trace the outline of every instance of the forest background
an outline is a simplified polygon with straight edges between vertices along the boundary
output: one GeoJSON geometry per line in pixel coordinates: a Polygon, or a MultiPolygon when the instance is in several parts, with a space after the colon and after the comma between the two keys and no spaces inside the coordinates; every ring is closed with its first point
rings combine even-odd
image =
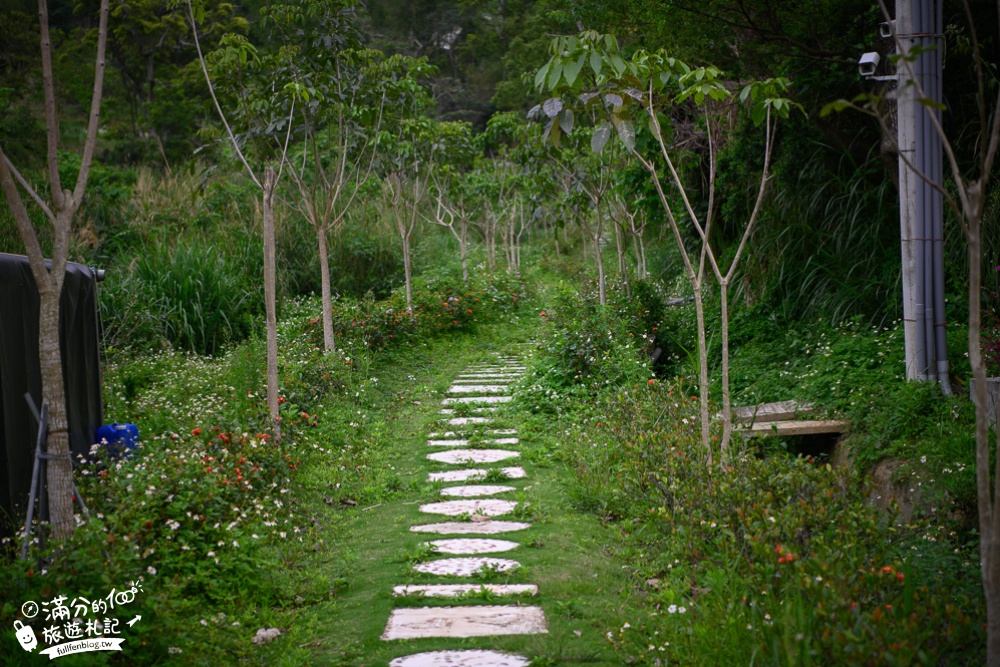
{"type": "MultiPolygon", "coordinates": [[[[387,159],[372,159],[373,178],[359,184],[343,223],[329,233],[329,262],[341,358],[422,338],[384,308],[408,307],[397,291],[407,281],[398,210],[381,186],[415,165],[414,154],[431,166],[423,202],[410,189],[417,232],[412,240],[416,307],[431,310],[440,294],[495,294],[496,318],[516,309],[519,277],[536,266],[563,281],[543,304],[553,328],[538,347],[549,368],[539,370],[533,398],[540,410],[564,414],[567,395],[593,407],[573,417],[586,436],[622,444],[653,427],[625,409],[600,403],[596,384],[637,379],[619,343],[595,336],[627,314],[633,335],[654,333],[667,350],[656,378],[678,378],[677,392],[691,393],[696,342],[689,307],[665,308],[669,299],[689,297],[655,191],[641,168],[623,161],[613,167],[613,193],[646,223],[640,248],[608,272],[610,309],[595,307],[593,216],[581,187],[567,181],[527,113],[542,101],[534,75],[549,59],[551,38],[587,30],[616,34],[624,51],[661,47],[687,62],[715,65],[731,83],[785,76],[792,84],[787,95],[802,109],[781,122],[756,233],[732,290],[733,393],[741,401],[807,398],[854,420],[856,468],[926,485],[926,513],[948,506],[948,520],[911,527],[913,540],[940,539],[939,560],[925,567],[933,593],[974,555],[975,487],[969,403],[941,399],[935,387],[900,383],[900,368],[883,368],[876,359],[898,356],[901,319],[897,156],[874,119],[859,113],[820,113],[830,102],[885,88],[857,76],[858,54],[892,47],[877,34],[882,11],[872,2],[599,1],[393,2],[381,0],[346,8],[352,44],[411,59],[387,79],[417,81],[416,102],[384,114],[387,159]],[[438,195],[468,176],[473,283],[460,281],[464,241],[443,226],[438,195]],[[514,234],[512,211],[528,222],[523,266],[515,242],[491,250],[489,235],[514,234]],[[600,410],[617,414],[623,432],[601,433],[600,410]],[[907,465],[878,469],[887,458],[907,465]],[[830,359],[851,359],[848,372],[830,359]],[[947,476],[920,467],[928,460],[947,476]]],[[[216,112],[198,57],[185,6],[154,0],[128,0],[111,6],[101,131],[86,197],[72,231],[69,259],[108,270],[101,289],[102,349],[114,383],[108,406],[129,411],[164,371],[127,365],[138,356],[184,352],[207,359],[252,346],[264,335],[260,190],[247,178],[216,112]]],[[[7,156],[35,186],[44,185],[46,145],[35,7],[25,0],[1,0],[0,10],[0,136],[7,156]]],[[[995,6],[987,2],[946,3],[945,129],[955,145],[976,142],[980,96],[995,98],[1000,47],[995,6]],[[970,17],[988,77],[977,87],[970,17]]],[[[87,127],[99,2],[50,3],[64,181],[74,180],[87,127]]],[[[755,202],[764,140],[748,113],[734,110],[718,134],[714,241],[730,257],[755,202]]],[[[245,104],[240,77],[218,78],[232,60],[279,52],[271,4],[206,2],[198,26],[224,109],[245,104]]],[[[315,228],[297,205],[293,181],[284,179],[276,206],[278,315],[317,338],[317,315],[301,305],[322,289],[315,228]]],[[[984,614],[974,573],[954,579],[954,609],[928,609],[932,627],[964,627],[948,636],[910,626],[911,654],[958,655],[975,665],[979,653],[962,654],[962,643],[983,644],[974,622],[984,614]]],[[[966,241],[946,210],[945,270],[953,380],[959,393],[968,393],[969,366],[962,347],[968,315],[966,241]]],[[[984,227],[983,346],[991,376],[1000,374],[1000,190],[988,190],[984,227]]],[[[682,110],[672,120],[675,144],[684,150],[682,177],[702,212],[707,206],[711,146],[697,114],[682,110]]],[[[576,451],[584,507],[612,520],[645,515],[593,472],[608,464],[576,451]]],[[[329,376],[301,368],[282,380],[304,428],[329,376]]],[[[267,155],[253,142],[285,136],[281,122],[253,126],[246,113],[238,145],[267,155]]],[[[0,206],[0,252],[23,254],[24,246],[8,209],[0,206]]],[[[481,316],[447,311],[428,324],[461,329],[481,316]]],[[[566,141],[558,159],[585,163],[590,141],[566,141]]],[[[637,465],[634,496],[647,497],[658,488],[637,465]]],[[[879,656],[893,652],[888,629],[863,648],[879,656]]],[[[709,339],[713,391],[718,393],[720,340],[709,339]]],[[[30,208],[46,254],[53,245],[40,211],[30,208]]],[[[796,655],[788,638],[776,639],[770,655],[796,655]]],[[[291,154],[302,158],[309,138],[291,133],[291,154]]],[[[174,414],[162,412],[148,426],[168,433],[174,414]]],[[[267,428],[256,404],[239,418],[267,428]]],[[[705,514],[723,507],[723,495],[705,502],[705,514]]],[[[697,251],[698,235],[686,228],[684,242],[697,251]]],[[[825,619],[803,625],[821,634],[825,619]]],[[[836,603],[852,609],[849,590],[836,603]]]]}

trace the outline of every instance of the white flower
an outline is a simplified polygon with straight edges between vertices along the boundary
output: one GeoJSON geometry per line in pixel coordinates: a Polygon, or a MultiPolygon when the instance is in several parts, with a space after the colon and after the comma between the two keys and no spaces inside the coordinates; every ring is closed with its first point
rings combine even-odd
{"type": "Polygon", "coordinates": [[[147,569],[147,573],[151,575],[156,575],[157,571],[155,567],[151,566],[150,565],[147,569]]]}
{"type": "Polygon", "coordinates": [[[682,606],[678,608],[678,613],[683,614],[687,612],[686,608],[682,606]]]}
{"type": "Polygon", "coordinates": [[[678,609],[677,606],[673,604],[668,607],[668,611],[671,615],[672,614],[676,613],[678,609]]]}

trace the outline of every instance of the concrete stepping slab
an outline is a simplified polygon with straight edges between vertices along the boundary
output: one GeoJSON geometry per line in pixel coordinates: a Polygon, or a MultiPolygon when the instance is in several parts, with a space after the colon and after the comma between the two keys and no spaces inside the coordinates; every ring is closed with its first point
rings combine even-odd
{"type": "Polygon", "coordinates": [[[468,499],[437,502],[421,505],[420,512],[431,514],[440,514],[450,516],[457,516],[461,514],[478,514],[482,516],[500,516],[511,512],[517,506],[517,502],[497,499],[468,499]]]}
{"type": "Polygon", "coordinates": [[[451,426],[461,426],[471,424],[484,424],[491,423],[493,420],[489,418],[481,417],[460,417],[447,420],[443,420],[451,426]]]}
{"type": "Polygon", "coordinates": [[[491,384],[506,385],[512,384],[517,381],[518,376],[498,375],[487,375],[479,377],[466,377],[464,378],[460,376],[453,380],[453,384],[458,385],[469,385],[482,384],[485,379],[491,384]]]}
{"type": "MultiPolygon", "coordinates": [[[[444,482],[453,482],[475,480],[484,477],[488,473],[487,469],[465,469],[430,473],[428,477],[429,482],[441,481],[444,482]]],[[[526,473],[522,467],[506,467],[501,469],[509,479],[526,478],[526,473]]]]}
{"type": "MultiPolygon", "coordinates": [[[[503,605],[495,606],[408,608],[393,610],[386,629],[381,638],[385,640],[425,638],[434,637],[453,637],[457,638],[548,633],[542,608],[503,605]]],[[[478,663],[434,662],[425,664],[443,667],[462,667],[466,665],[478,667],[489,667],[492,663],[484,662],[478,663]]],[[[528,664],[515,662],[508,664],[517,665],[528,664]]]]}
{"type": "Polygon", "coordinates": [[[494,495],[512,491],[516,491],[515,487],[503,485],[473,485],[449,487],[442,489],[442,496],[470,498],[494,495]]]}
{"type": "Polygon", "coordinates": [[[495,379],[512,382],[524,376],[520,373],[500,372],[480,372],[476,373],[464,373],[456,376],[456,381],[464,381],[468,382],[485,379],[495,379]]]}
{"type": "MultiPolygon", "coordinates": [[[[467,437],[469,431],[447,431],[445,432],[432,432],[428,434],[428,438],[460,438],[467,437]]],[[[517,429],[495,429],[484,432],[489,435],[517,435],[517,429]]]]}
{"type": "Polygon", "coordinates": [[[468,557],[464,558],[451,558],[425,562],[413,566],[414,570],[422,573],[446,576],[471,577],[485,569],[489,569],[498,572],[508,572],[520,568],[520,563],[514,560],[485,557],[468,557]]]}
{"type": "Polygon", "coordinates": [[[456,538],[450,539],[436,540],[426,543],[436,548],[439,553],[461,555],[505,552],[512,550],[519,546],[519,543],[505,540],[477,538],[456,538]]]}
{"type": "Polygon", "coordinates": [[[507,395],[485,395],[481,396],[455,397],[444,398],[441,405],[467,404],[488,403],[486,404],[497,403],[507,403],[513,401],[513,396],[507,395]]]}
{"type": "Polygon", "coordinates": [[[426,455],[429,460],[456,465],[470,463],[491,463],[521,456],[520,452],[500,449],[456,449],[438,452],[426,455]]]}
{"type": "Polygon", "coordinates": [[[449,522],[411,526],[410,532],[465,535],[470,534],[486,534],[486,535],[520,531],[532,527],[529,523],[487,520],[487,521],[453,522],[449,522]]]}
{"type": "MultiPolygon", "coordinates": [[[[427,444],[430,446],[441,447],[460,447],[468,445],[470,439],[430,439],[427,444]]],[[[515,437],[503,438],[485,439],[478,441],[482,444],[485,444],[493,446],[498,445],[515,445],[519,443],[519,439],[515,437]]]]}
{"type": "MultiPolygon", "coordinates": [[[[480,407],[469,410],[472,412],[479,414],[489,412],[494,412],[498,409],[495,407],[480,407]]],[[[439,410],[439,414],[448,415],[454,414],[456,410],[447,408],[439,410]]]]}
{"type": "Polygon", "coordinates": [[[493,595],[501,596],[512,595],[527,595],[536,596],[538,592],[538,586],[533,584],[414,584],[412,585],[399,585],[394,587],[393,594],[398,597],[409,596],[438,597],[457,597],[472,593],[480,592],[484,589],[493,595]]]}
{"type": "Polygon", "coordinates": [[[510,387],[505,385],[491,384],[475,384],[469,385],[453,384],[447,391],[448,394],[505,394],[509,393],[510,387]]]}

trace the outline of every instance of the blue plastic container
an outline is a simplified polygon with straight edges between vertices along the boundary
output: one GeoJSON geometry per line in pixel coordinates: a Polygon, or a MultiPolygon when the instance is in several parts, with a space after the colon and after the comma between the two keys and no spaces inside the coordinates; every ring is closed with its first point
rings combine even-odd
{"type": "Polygon", "coordinates": [[[139,433],[136,424],[120,424],[115,423],[98,427],[95,436],[97,443],[104,445],[112,458],[121,458],[129,456],[139,441],[139,433]]]}

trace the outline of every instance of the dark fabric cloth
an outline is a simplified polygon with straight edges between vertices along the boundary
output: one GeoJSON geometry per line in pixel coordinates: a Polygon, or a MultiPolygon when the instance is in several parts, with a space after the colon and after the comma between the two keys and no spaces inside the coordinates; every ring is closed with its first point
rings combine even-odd
{"type": "MultiPolygon", "coordinates": [[[[41,408],[41,380],[38,339],[39,297],[27,257],[0,254],[0,430],[0,514],[0,532],[5,532],[3,526],[22,524],[30,489],[38,426],[24,397],[29,392],[37,407],[41,408]]],[[[102,422],[102,408],[96,277],[92,268],[68,262],[61,298],[60,335],[70,443],[73,454],[86,454],[94,440],[94,433],[102,422]]]]}

